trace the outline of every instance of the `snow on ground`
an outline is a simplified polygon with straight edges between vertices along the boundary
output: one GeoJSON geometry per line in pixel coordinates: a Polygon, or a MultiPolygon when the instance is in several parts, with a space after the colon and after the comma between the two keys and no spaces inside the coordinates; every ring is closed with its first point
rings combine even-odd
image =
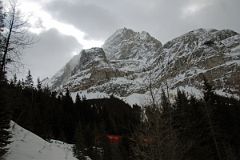
{"type": "MultiPolygon", "coordinates": [[[[145,106],[153,103],[153,97],[154,99],[156,104],[160,104],[161,102],[161,98],[162,90],[160,89],[155,88],[152,90],[154,98],[153,96],[152,98],[151,95],[150,91],[148,91],[145,93],[144,94],[134,93],[126,97],[121,97],[114,95],[115,96],[120,99],[132,106],[135,104],[139,105],[140,106],[145,106]]],[[[197,98],[200,99],[204,96],[201,90],[193,86],[185,85],[177,88],[171,89],[169,91],[169,97],[171,102],[174,102],[174,100],[177,94],[178,88],[180,91],[184,91],[188,96],[192,95],[197,98]]],[[[83,91],[82,91],[71,93],[73,100],[75,100],[77,93],[78,93],[80,97],[86,97],[86,99],[95,99],[108,98],[111,96],[106,93],[100,92],[87,92],[87,90],[83,91]]],[[[238,95],[230,94],[222,90],[215,90],[215,92],[216,94],[228,97],[240,98],[239,97],[238,95]]],[[[167,93],[167,89],[163,87],[166,95],[167,93]]]]}
{"type": "Polygon", "coordinates": [[[215,90],[215,93],[221,96],[227,97],[231,98],[229,97],[232,97],[236,99],[240,99],[240,97],[236,94],[230,94],[223,91],[225,90],[221,89],[219,90],[215,90]]]}
{"type": "Polygon", "coordinates": [[[72,99],[75,101],[77,93],[78,93],[80,97],[85,97],[87,99],[96,99],[107,98],[111,97],[107,94],[102,92],[97,92],[99,91],[95,92],[89,92],[86,90],[83,91],[73,92],[71,94],[72,99]]]}
{"type": "MultiPolygon", "coordinates": [[[[114,95],[115,96],[132,106],[132,105],[136,104],[141,106],[144,105],[148,104],[148,103],[150,100],[150,96],[146,94],[142,94],[134,93],[132,94],[127,97],[121,97],[114,95]]],[[[86,99],[97,99],[108,98],[111,96],[106,93],[100,92],[87,92],[86,90],[84,91],[75,92],[71,93],[72,99],[75,100],[76,98],[77,93],[78,93],[80,97],[86,97],[86,99]]]]}
{"type": "Polygon", "coordinates": [[[17,124],[13,122],[11,122],[11,126],[12,140],[11,138],[12,143],[9,145],[9,149],[10,148],[8,152],[5,156],[6,160],[77,160],[77,159],[73,157],[72,149],[72,145],[64,143],[60,141],[51,140],[49,143],[31,132],[23,128],[17,124]]]}
{"type": "MultiPolygon", "coordinates": [[[[149,91],[143,94],[135,93],[134,93],[126,97],[121,97],[114,95],[115,96],[120,99],[132,106],[132,105],[136,104],[140,106],[145,106],[153,103],[153,100],[149,91]]],[[[181,87],[169,90],[170,100],[171,98],[172,102],[177,94],[177,90],[179,89],[182,91],[184,91],[190,95],[193,95],[198,98],[202,98],[203,96],[203,95],[200,90],[192,86],[181,86],[181,87]]],[[[86,97],[86,99],[97,99],[108,98],[111,96],[106,93],[100,92],[87,92],[87,90],[83,91],[82,91],[71,93],[72,98],[73,98],[74,101],[78,92],[80,97],[86,97]]],[[[154,88],[152,92],[153,92],[155,103],[160,104],[161,100],[161,93],[162,93],[161,89],[154,88]]],[[[162,88],[166,91],[164,92],[167,92],[166,88],[162,88]]]]}
{"type": "MultiPolygon", "coordinates": [[[[180,90],[185,92],[190,95],[192,95],[198,98],[203,98],[203,93],[198,89],[192,86],[185,85],[187,86],[180,86],[179,89],[180,90]]],[[[175,91],[175,96],[177,93],[177,89],[173,90],[175,91]]]]}
{"type": "Polygon", "coordinates": [[[127,103],[132,106],[132,105],[136,104],[142,106],[142,105],[146,105],[146,104],[150,98],[150,97],[145,94],[142,94],[134,93],[129,96],[122,99],[127,103]]]}

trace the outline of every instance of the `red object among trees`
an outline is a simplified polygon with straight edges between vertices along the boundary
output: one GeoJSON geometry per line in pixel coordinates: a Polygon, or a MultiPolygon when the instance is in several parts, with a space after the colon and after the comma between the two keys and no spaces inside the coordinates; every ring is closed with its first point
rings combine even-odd
{"type": "Polygon", "coordinates": [[[107,135],[107,137],[110,143],[120,143],[121,139],[121,136],[117,135],[107,135]]]}

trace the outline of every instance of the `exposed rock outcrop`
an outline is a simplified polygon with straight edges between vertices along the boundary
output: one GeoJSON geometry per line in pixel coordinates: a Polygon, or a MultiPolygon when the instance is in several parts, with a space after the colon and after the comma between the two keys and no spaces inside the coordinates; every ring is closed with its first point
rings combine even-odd
{"type": "Polygon", "coordinates": [[[240,95],[239,91],[240,87],[240,34],[230,30],[200,29],[189,32],[162,45],[161,42],[151,36],[146,32],[135,32],[129,29],[124,28],[117,31],[109,38],[106,41],[102,48],[94,48],[87,50],[83,50],[78,56],[73,58],[64,68],[51,79],[49,84],[54,89],[62,89],[67,87],[73,92],[80,91],[97,92],[101,92],[109,94],[115,94],[121,97],[126,97],[135,93],[140,94],[145,94],[149,89],[150,82],[153,89],[160,89],[166,86],[173,89],[183,86],[190,86],[197,89],[201,89],[202,80],[204,75],[208,79],[215,82],[217,89],[227,93],[232,93],[240,95]]]}

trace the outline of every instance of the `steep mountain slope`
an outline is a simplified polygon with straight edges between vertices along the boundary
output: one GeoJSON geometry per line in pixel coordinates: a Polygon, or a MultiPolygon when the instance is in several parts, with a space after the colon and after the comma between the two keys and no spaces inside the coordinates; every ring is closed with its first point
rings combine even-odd
{"type": "Polygon", "coordinates": [[[44,85],[48,85],[52,88],[55,88],[60,86],[68,81],[68,78],[72,75],[71,73],[72,71],[79,62],[80,54],[79,55],[75,55],[64,67],[53,76],[50,80],[47,77],[43,82],[44,85]]]}
{"type": "Polygon", "coordinates": [[[175,90],[179,87],[191,92],[198,94],[201,86],[203,75],[208,79],[215,82],[218,92],[222,94],[239,94],[240,66],[240,34],[230,30],[200,29],[189,32],[170,41],[162,46],[161,42],[151,36],[146,32],[135,32],[129,29],[124,28],[116,31],[110,38],[108,38],[102,48],[94,48],[87,50],[83,50],[78,57],[73,58],[65,67],[64,71],[61,71],[52,78],[50,82],[52,89],[62,90],[67,87],[73,92],[82,92],[85,94],[99,93],[108,94],[114,94],[120,97],[124,97],[127,99],[134,99],[138,100],[148,96],[150,87],[154,92],[166,87],[175,90]]]}
{"type": "Polygon", "coordinates": [[[17,124],[13,122],[11,124],[12,143],[9,146],[9,150],[7,154],[3,157],[7,160],[78,160],[73,156],[72,149],[72,145],[67,144],[59,141],[55,141],[51,140],[51,142],[48,142],[42,139],[29,131],[28,131],[21,127],[17,124]]]}
{"type": "Polygon", "coordinates": [[[157,79],[157,85],[161,87],[161,83],[168,82],[168,85],[172,88],[183,86],[190,86],[198,88],[201,88],[201,82],[203,79],[203,74],[209,81],[215,81],[216,89],[221,90],[225,92],[232,93],[238,93],[240,88],[239,89],[240,71],[240,54],[239,50],[240,40],[240,35],[234,31],[226,30],[210,30],[200,29],[188,33],[169,42],[164,45],[163,53],[164,57],[159,58],[158,66],[155,70],[154,79],[157,79]]]}
{"type": "Polygon", "coordinates": [[[114,60],[141,60],[146,63],[153,60],[161,51],[162,50],[162,46],[161,42],[154,38],[155,37],[150,36],[150,34],[144,31],[140,33],[139,32],[135,32],[130,29],[125,28],[117,30],[112,36],[111,36],[106,40],[103,46],[104,51],[106,52],[109,59],[114,60]]]}
{"type": "Polygon", "coordinates": [[[86,50],[82,50],[78,57],[74,57],[63,69],[51,78],[48,84],[53,89],[62,89],[67,87],[73,92],[81,90],[87,90],[90,92],[103,92],[108,94],[125,95],[129,95],[133,92],[140,93],[144,93],[142,86],[143,77],[141,75],[144,70],[147,71],[153,62],[161,52],[162,48],[162,44],[157,40],[145,32],[135,32],[129,29],[124,28],[119,30],[110,37],[106,42],[103,48],[94,48],[86,50]],[[116,43],[119,46],[112,46],[116,43]],[[74,63],[78,60],[78,64],[74,63]],[[126,90],[127,87],[130,90],[126,90]],[[73,66],[75,67],[68,67],[73,66]]]}

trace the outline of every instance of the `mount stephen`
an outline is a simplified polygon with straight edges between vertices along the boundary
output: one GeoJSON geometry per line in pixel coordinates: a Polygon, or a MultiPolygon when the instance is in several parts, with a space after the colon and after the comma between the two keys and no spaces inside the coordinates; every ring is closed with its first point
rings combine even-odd
{"type": "Polygon", "coordinates": [[[240,34],[230,30],[202,29],[191,31],[168,42],[164,45],[158,40],[145,31],[141,32],[136,32],[130,29],[124,28],[118,30],[106,40],[102,48],[94,48],[82,50],[80,54],[74,57],[57,73],[51,78],[47,80],[47,84],[51,89],[61,91],[67,88],[73,93],[78,92],[83,94],[90,98],[99,98],[100,96],[115,95],[124,98],[131,103],[136,103],[151,96],[152,92],[156,93],[160,90],[165,89],[169,89],[171,95],[179,88],[191,94],[201,95],[203,76],[210,82],[214,83],[216,93],[227,96],[232,95],[238,96],[240,88],[240,34]]]}

